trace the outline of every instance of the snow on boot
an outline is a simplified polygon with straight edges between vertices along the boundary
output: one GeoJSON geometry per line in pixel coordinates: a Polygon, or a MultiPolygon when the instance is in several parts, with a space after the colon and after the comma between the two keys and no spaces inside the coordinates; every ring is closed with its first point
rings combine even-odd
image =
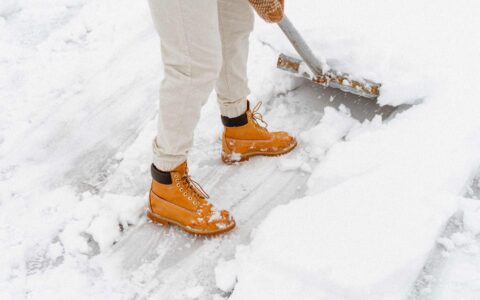
{"type": "Polygon", "coordinates": [[[152,222],[165,225],[174,224],[191,234],[206,235],[214,235],[224,233],[231,230],[235,227],[235,222],[228,212],[224,210],[220,211],[213,207],[213,205],[206,200],[209,196],[205,192],[198,183],[192,180],[188,174],[188,170],[187,163],[185,162],[170,172],[163,172],[159,170],[152,164],[151,169],[152,178],[153,177],[149,201],[150,209],[147,215],[152,222]]]}
{"type": "Polygon", "coordinates": [[[252,156],[262,155],[263,156],[275,156],[287,153],[294,149],[297,144],[296,139],[285,132],[268,132],[267,125],[262,116],[258,111],[261,101],[254,107],[253,111],[250,110],[250,104],[248,101],[247,111],[241,116],[234,118],[229,118],[222,116],[222,121],[225,127],[222,138],[222,159],[225,163],[230,164],[236,162],[248,160],[252,156]]]}

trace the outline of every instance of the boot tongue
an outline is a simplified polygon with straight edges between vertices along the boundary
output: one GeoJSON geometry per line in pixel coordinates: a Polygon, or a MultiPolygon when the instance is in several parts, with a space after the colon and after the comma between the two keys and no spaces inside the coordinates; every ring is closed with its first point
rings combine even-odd
{"type": "Polygon", "coordinates": [[[185,162],[178,166],[174,171],[175,172],[177,172],[181,174],[182,175],[186,175],[188,171],[188,168],[186,160],[185,162]]]}

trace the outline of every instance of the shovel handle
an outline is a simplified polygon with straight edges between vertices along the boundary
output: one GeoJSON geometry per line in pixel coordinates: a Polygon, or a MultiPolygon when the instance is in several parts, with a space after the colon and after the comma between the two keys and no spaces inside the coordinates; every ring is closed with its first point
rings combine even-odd
{"type": "Polygon", "coordinates": [[[320,76],[324,74],[321,63],[318,59],[314,54],[303,38],[290,21],[288,17],[284,14],[282,21],[278,23],[278,25],[302,59],[315,75],[320,76]]]}

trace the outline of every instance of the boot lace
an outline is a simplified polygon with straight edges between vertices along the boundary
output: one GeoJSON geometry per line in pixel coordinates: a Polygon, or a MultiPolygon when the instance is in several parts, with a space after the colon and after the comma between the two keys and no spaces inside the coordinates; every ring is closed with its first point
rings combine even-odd
{"type": "Polygon", "coordinates": [[[263,116],[260,112],[259,114],[259,110],[262,104],[262,103],[260,100],[254,107],[252,111],[252,120],[255,124],[258,127],[263,128],[261,129],[267,130],[268,124],[264,119],[263,121],[263,116]]]}
{"type": "Polygon", "coordinates": [[[192,197],[199,198],[209,199],[210,197],[206,192],[200,185],[199,183],[192,179],[190,175],[189,176],[188,173],[186,174],[180,178],[180,180],[182,184],[186,189],[184,193],[184,196],[188,197],[189,201],[190,200],[194,199],[192,197]]]}

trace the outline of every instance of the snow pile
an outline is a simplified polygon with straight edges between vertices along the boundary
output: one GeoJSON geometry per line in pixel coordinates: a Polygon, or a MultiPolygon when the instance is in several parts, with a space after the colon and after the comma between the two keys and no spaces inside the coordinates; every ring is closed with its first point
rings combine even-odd
{"type": "MultiPolygon", "coordinates": [[[[431,299],[445,300],[456,299],[478,299],[480,282],[480,255],[470,253],[461,248],[453,251],[449,256],[446,266],[444,267],[445,273],[442,277],[437,279],[436,285],[437,289],[431,294],[431,299]]],[[[480,243],[477,241],[476,247],[479,247],[480,243]]]]}
{"type": "MultiPolygon", "coordinates": [[[[382,104],[420,103],[384,125],[377,121],[359,127],[352,125],[344,127],[345,141],[335,145],[324,155],[325,144],[331,144],[324,134],[307,134],[312,153],[324,160],[312,171],[307,196],[275,209],[256,231],[250,245],[237,251],[237,283],[230,299],[402,299],[406,297],[446,221],[457,209],[459,200],[480,162],[480,105],[476,71],[480,68],[480,58],[477,52],[480,40],[471,38],[478,35],[480,6],[474,2],[463,5],[446,1],[365,1],[315,2],[299,1],[289,7],[288,12],[317,50],[325,55],[330,66],[358,74],[384,83],[380,100],[382,104]]],[[[260,36],[273,44],[278,40],[267,27],[260,36]]],[[[313,132],[325,127],[329,120],[327,115],[313,132]]]]}
{"type": "Polygon", "coordinates": [[[311,158],[320,159],[324,158],[325,152],[340,140],[353,128],[360,125],[358,121],[352,118],[349,111],[345,106],[341,105],[338,112],[337,110],[331,107],[325,108],[321,123],[313,128],[307,131],[301,133],[300,138],[303,143],[308,143],[309,147],[307,149],[311,158]]]}
{"type": "Polygon", "coordinates": [[[203,294],[204,290],[205,289],[201,286],[194,286],[196,287],[192,287],[186,290],[185,293],[184,293],[187,299],[197,299],[203,294]]]}
{"type": "Polygon", "coordinates": [[[218,288],[225,292],[231,292],[236,284],[236,277],[237,267],[236,262],[232,260],[228,261],[221,259],[215,269],[215,278],[216,284],[218,288]]]}
{"type": "MultiPolygon", "coordinates": [[[[7,299],[22,298],[26,292],[34,299],[59,299],[70,298],[72,292],[79,293],[85,298],[120,293],[132,293],[117,280],[112,280],[107,276],[97,277],[103,273],[102,267],[88,258],[109,247],[120,236],[119,224],[122,224],[124,230],[133,224],[137,224],[143,211],[144,201],[138,198],[109,194],[103,197],[84,194],[80,200],[71,188],[63,187],[50,192],[36,188],[30,198],[25,195],[2,198],[2,208],[0,215],[4,223],[0,242],[9,251],[4,251],[1,260],[0,285],[2,298],[7,299]],[[68,286],[68,289],[59,288],[59,284],[68,286]]],[[[7,190],[4,185],[0,185],[1,190],[7,190]]]]}
{"type": "MultiPolygon", "coordinates": [[[[301,153],[300,157],[293,159],[286,157],[279,158],[278,168],[282,171],[286,171],[301,170],[306,173],[312,173],[311,160],[317,161],[323,159],[326,153],[332,146],[340,141],[351,131],[357,128],[363,127],[371,122],[366,121],[363,126],[360,122],[352,118],[350,111],[344,105],[340,105],[339,111],[332,107],[326,107],[320,124],[300,134],[299,138],[302,143],[309,145],[304,149],[305,153],[301,153]]],[[[381,122],[380,117],[375,117],[373,123],[381,122]]]]}
{"type": "Polygon", "coordinates": [[[470,232],[474,235],[480,235],[480,201],[478,200],[467,199],[463,199],[462,205],[463,211],[463,223],[466,230],[470,232]]]}
{"type": "MultiPolygon", "coordinates": [[[[445,82],[444,77],[450,71],[464,72],[461,66],[468,67],[469,58],[461,62],[457,59],[461,57],[472,57],[476,48],[473,44],[459,44],[466,42],[470,37],[475,36],[477,3],[470,1],[461,6],[447,1],[433,2],[427,0],[417,1],[334,1],[336,2],[299,0],[294,2],[288,2],[286,11],[290,19],[314,50],[321,61],[326,61],[331,68],[350,73],[357,77],[370,79],[382,83],[380,103],[385,104],[414,103],[430,94],[437,85],[445,82]]],[[[293,56],[299,56],[275,26],[264,26],[256,33],[260,39],[280,51],[293,56]]],[[[462,74],[451,75],[453,78],[462,74]]]]}
{"type": "Polygon", "coordinates": [[[441,274],[432,275],[433,286],[433,290],[429,296],[433,299],[477,299],[480,294],[479,285],[480,287],[480,229],[479,225],[480,215],[480,204],[478,199],[462,198],[460,202],[463,213],[463,230],[455,233],[448,237],[443,237],[437,241],[443,247],[442,256],[446,258],[445,266],[443,266],[441,274]]]}
{"type": "Polygon", "coordinates": [[[100,251],[106,251],[120,237],[121,231],[125,230],[130,226],[137,224],[144,211],[145,202],[143,197],[132,197],[124,195],[112,194],[106,194],[102,196],[90,195],[88,192],[83,195],[83,199],[74,207],[73,221],[68,224],[60,235],[60,240],[64,246],[67,252],[76,252],[89,253],[91,250],[82,234],[90,235],[93,240],[97,243],[100,251]]]}
{"type": "MultiPolygon", "coordinates": [[[[67,299],[72,298],[97,299],[130,297],[137,292],[119,278],[112,278],[99,263],[91,258],[102,252],[107,252],[122,234],[140,221],[144,211],[146,193],[148,188],[143,175],[149,168],[142,161],[151,161],[149,157],[136,157],[135,163],[144,173],[135,173],[135,179],[120,166],[122,160],[131,158],[131,153],[115,156],[117,152],[135,140],[136,130],[151,119],[156,112],[150,108],[157,100],[154,93],[160,71],[157,39],[151,23],[146,3],[76,0],[5,1],[0,2],[0,155],[0,216],[3,224],[0,228],[0,243],[4,250],[0,262],[0,299],[67,299]],[[105,180],[117,169],[117,186],[105,186],[105,180]],[[141,190],[125,189],[129,183],[142,181],[141,190]],[[134,82],[141,88],[135,90],[128,89],[134,82]],[[112,105],[119,101],[123,105],[112,105]]],[[[150,154],[151,131],[147,131],[148,141],[142,140],[144,152],[150,154]]]]}

